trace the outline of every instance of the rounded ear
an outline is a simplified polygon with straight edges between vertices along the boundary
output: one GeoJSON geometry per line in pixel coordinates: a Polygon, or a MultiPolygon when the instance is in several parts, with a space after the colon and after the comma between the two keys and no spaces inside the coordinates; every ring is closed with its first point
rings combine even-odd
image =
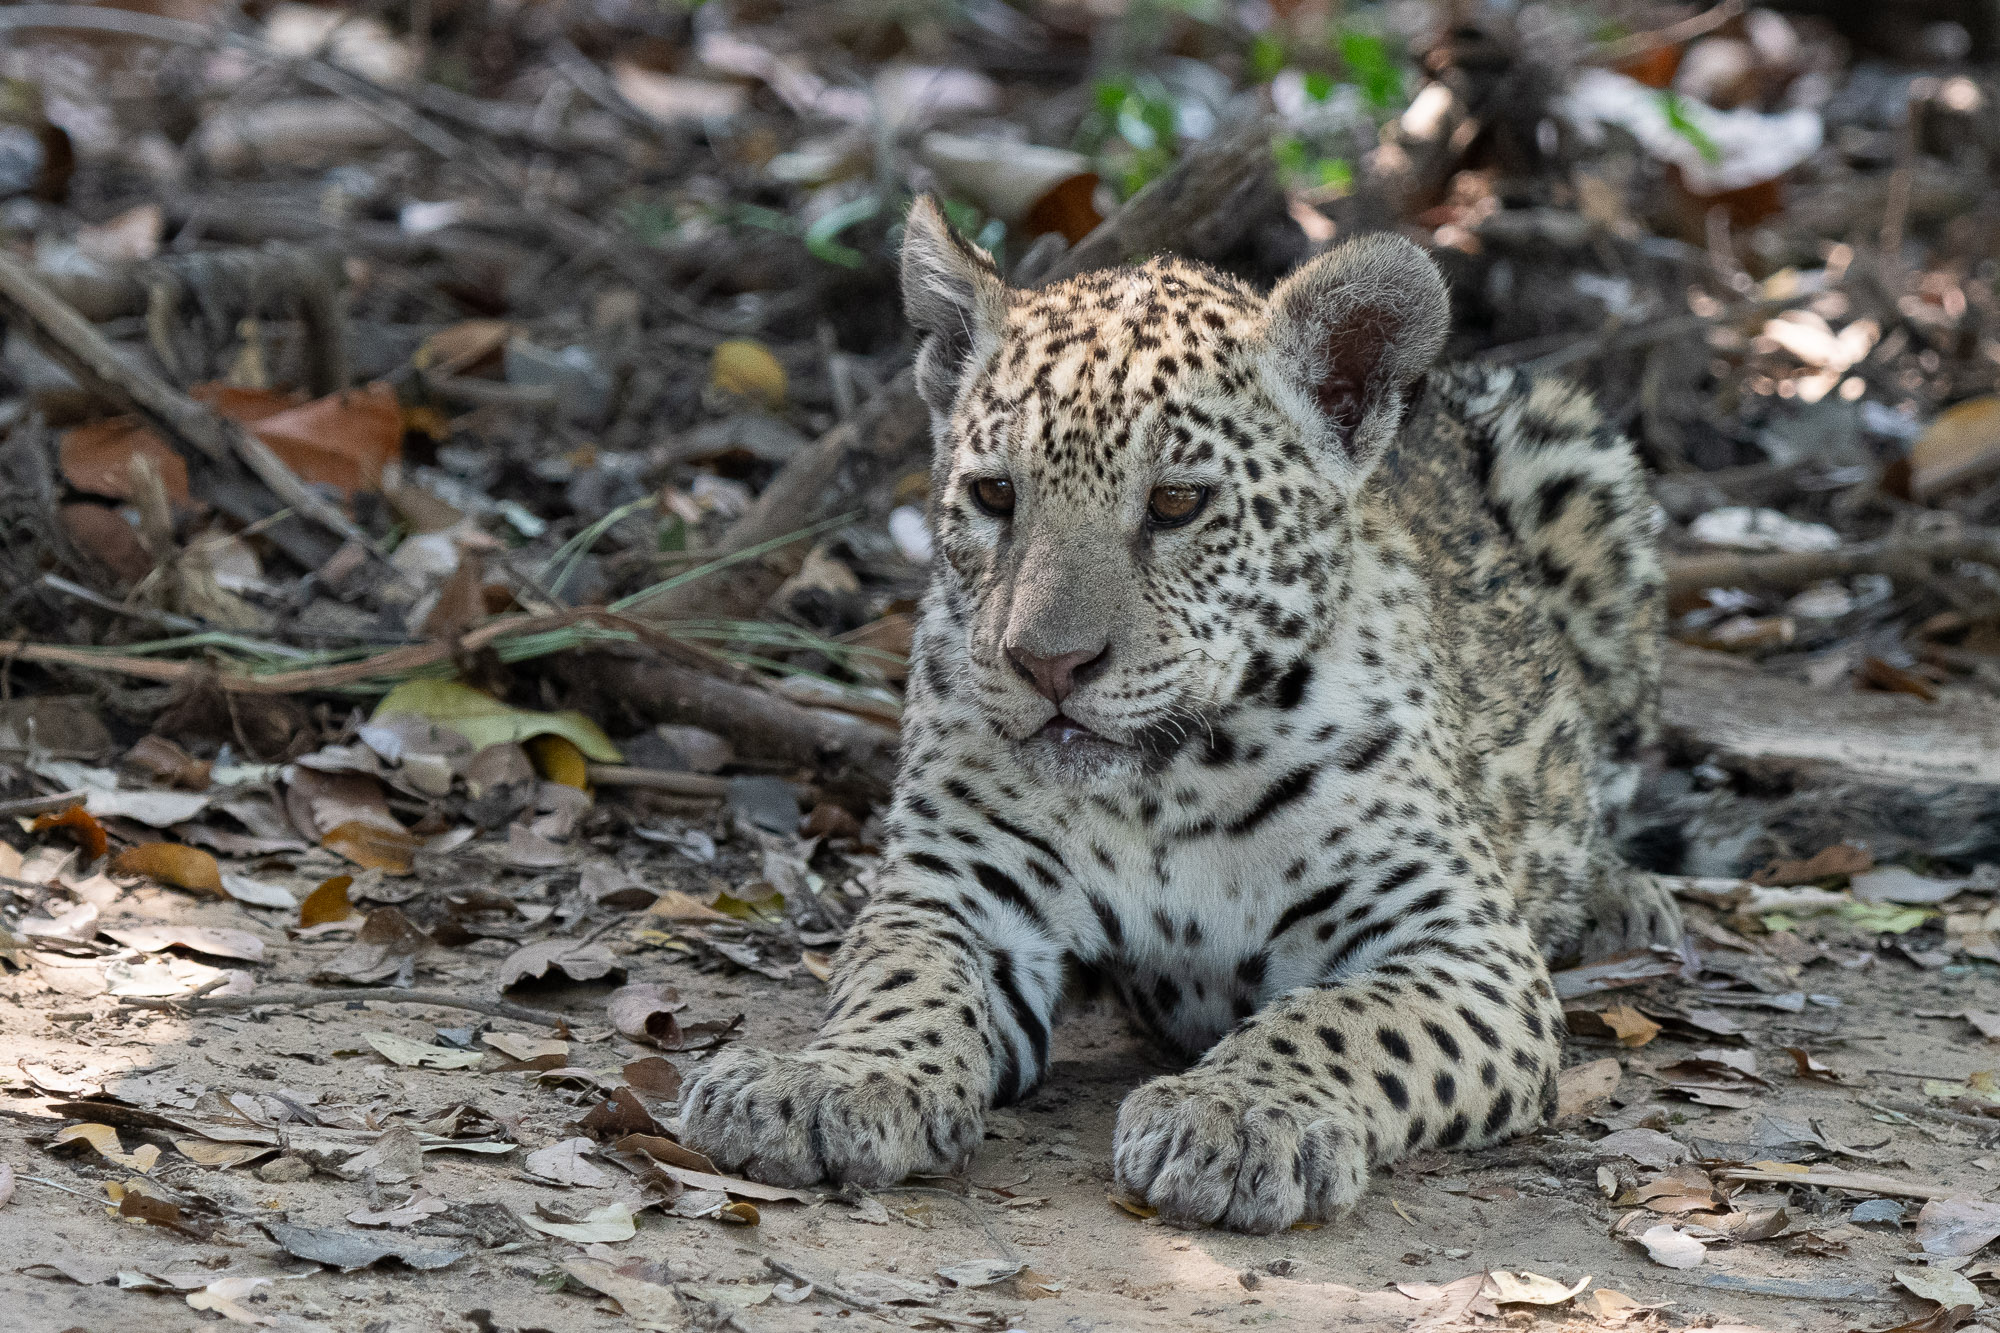
{"type": "Polygon", "coordinates": [[[1311,261],[1281,283],[1269,298],[1265,341],[1278,381],[1298,395],[1294,405],[1307,428],[1320,436],[1337,471],[1356,478],[1374,465],[1399,430],[1410,390],[1436,359],[1448,336],[1451,310],[1443,278],[1435,263],[1418,247],[1397,235],[1377,234],[1351,241],[1311,261]]]}
{"type": "Polygon", "coordinates": [[[901,281],[906,317],[925,336],[916,361],[916,387],[936,415],[948,414],[956,396],[959,382],[976,341],[998,329],[1004,307],[1004,287],[990,254],[958,236],[950,227],[935,201],[926,195],[916,199],[907,218],[901,256],[901,281]]]}

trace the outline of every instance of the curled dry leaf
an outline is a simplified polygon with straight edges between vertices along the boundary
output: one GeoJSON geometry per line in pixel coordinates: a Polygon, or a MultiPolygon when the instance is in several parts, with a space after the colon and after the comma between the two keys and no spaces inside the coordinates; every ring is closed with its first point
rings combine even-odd
{"type": "Polygon", "coordinates": [[[1026,1263],[1017,1260],[987,1258],[969,1261],[938,1268],[935,1273],[957,1288],[975,1288],[989,1286],[1016,1276],[1025,1269],[1026,1263]]]}
{"type": "Polygon", "coordinates": [[[659,983],[635,982],[618,988],[607,998],[607,1017],[617,1032],[628,1039],[650,1043],[671,1050],[681,1048],[681,1030],[675,1015],[685,1004],[674,989],[659,983]]]}
{"type": "Polygon", "coordinates": [[[1576,1065],[1559,1072],[1557,1082],[1558,1100],[1556,1118],[1561,1121],[1580,1114],[1614,1094],[1622,1077],[1622,1068],[1617,1060],[1608,1058],[1576,1065]]]}
{"type": "Polygon", "coordinates": [[[218,1313],[231,1322],[255,1326],[271,1326],[278,1322],[275,1317],[258,1314],[240,1303],[255,1294],[258,1289],[271,1284],[272,1279],[263,1277],[228,1277],[211,1282],[199,1290],[187,1293],[185,1300],[188,1306],[196,1310],[218,1313]]]}
{"type": "Polygon", "coordinates": [[[749,339],[730,339],[718,344],[712,356],[710,380],[712,387],[721,392],[753,400],[773,411],[782,410],[786,399],[787,380],[784,368],[762,343],[749,339]]]}
{"type": "Polygon", "coordinates": [[[108,838],[101,824],[81,805],[72,805],[61,811],[44,814],[35,818],[30,825],[31,833],[55,829],[66,830],[73,836],[90,861],[104,856],[108,849],[108,838]]]}
{"type": "Polygon", "coordinates": [[[1934,1301],[1948,1309],[1964,1305],[1979,1310],[1986,1302],[1977,1287],[1963,1273],[1946,1268],[1896,1269],[1895,1277],[1898,1284],[1923,1299],[1934,1301]]]}
{"type": "Polygon", "coordinates": [[[152,1144],[143,1144],[131,1153],[125,1152],[115,1127],[98,1123],[86,1123],[66,1127],[56,1133],[50,1141],[51,1150],[75,1143],[86,1146],[105,1160],[121,1167],[143,1173],[150,1172],[159,1159],[161,1149],[152,1144]]]}
{"type": "Polygon", "coordinates": [[[576,1257],[560,1260],[561,1270],[578,1283],[616,1302],[628,1320],[637,1328],[647,1330],[679,1330],[687,1327],[687,1317],[673,1288],[627,1275],[600,1259],[576,1257]]]}
{"type": "Polygon", "coordinates": [[[357,933],[355,941],[316,973],[320,977],[363,984],[400,976],[406,973],[413,978],[416,958],[431,945],[431,939],[396,907],[383,907],[369,914],[357,933]]]}

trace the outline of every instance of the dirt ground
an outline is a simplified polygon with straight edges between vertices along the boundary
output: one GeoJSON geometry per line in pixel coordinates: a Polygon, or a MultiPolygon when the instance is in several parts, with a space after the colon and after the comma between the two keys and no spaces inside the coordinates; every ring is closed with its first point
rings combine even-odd
{"type": "MultiPolygon", "coordinates": [[[[1999,1062],[1963,1019],[1921,1015],[2000,1010],[1995,969],[1982,963],[1927,971],[1873,941],[1788,939],[1769,956],[1711,949],[1709,959],[1770,989],[1710,993],[1673,979],[1596,995],[1670,1019],[1664,1032],[1636,1049],[1576,1037],[1572,1061],[1618,1058],[1624,1069],[1615,1096],[1551,1131],[1479,1153],[1424,1154],[1379,1179],[1356,1213],[1332,1225],[1263,1238],[1169,1228],[1112,1205],[1108,1148],[1119,1098],[1161,1067],[1112,1011],[1086,1008],[1061,1028],[1052,1077],[1026,1104],[996,1113],[968,1177],[861,1197],[763,1205],[756,1227],[644,1213],[631,1240],[590,1247],[521,1229],[449,1236],[468,1205],[498,1204],[518,1216],[552,1203],[575,1216],[633,1191],[615,1167],[605,1188],[559,1189],[523,1175],[524,1153],[575,1136],[574,1122],[601,1097],[537,1083],[537,1073],[400,1067],[370,1051],[362,1034],[383,1031],[435,1043],[441,1026],[548,1035],[534,1025],[437,1008],[352,1003],[195,1016],[127,1007],[79,982],[80,969],[35,965],[0,982],[0,1035],[10,1065],[0,1076],[0,1158],[18,1174],[14,1202],[0,1211],[0,1326],[15,1333],[195,1327],[216,1322],[185,1305],[182,1292],[226,1276],[270,1276],[240,1303],[239,1314],[282,1329],[574,1331],[645,1326],[560,1274],[559,1262],[591,1255],[679,1285],[690,1303],[659,1327],[724,1327],[729,1308],[781,1282],[767,1258],[854,1295],[978,1259],[1026,1262],[1021,1276],[878,1315],[849,1310],[823,1292],[735,1309],[742,1330],[815,1329],[837,1319],[1031,1330],[1159,1330],[1234,1326],[1356,1330],[1451,1326],[1454,1296],[1439,1289],[1484,1269],[1526,1271],[1664,1306],[1629,1327],[1744,1325],[1773,1330],[1882,1329],[1937,1307],[1904,1294],[1892,1277],[1916,1248],[1906,1229],[1848,1219],[1861,1194],[1802,1186],[1762,1198],[1753,1184],[1733,1205],[1783,1204],[1785,1234],[1749,1244],[1712,1244],[1700,1266],[1675,1271],[1610,1232],[1621,1214],[1599,1183],[1635,1166],[1592,1150],[1604,1129],[1652,1125],[1707,1159],[1801,1159],[1986,1196],[1997,1136],[1960,1111],[1903,1114],[1927,1080],[1961,1080],[1999,1062]],[[344,1106],[427,1119],[455,1105],[473,1105],[520,1145],[502,1157],[438,1151],[409,1185],[391,1186],[319,1172],[301,1180],[263,1179],[268,1162],[206,1169],[173,1148],[173,1130],[123,1128],[123,1150],[166,1149],[150,1174],[166,1193],[220,1223],[206,1241],[109,1213],[105,1187],[133,1174],[94,1155],[62,1156],[47,1147],[64,1096],[97,1094],[173,1116],[207,1090],[278,1095],[323,1117],[344,1106]],[[410,1229],[373,1233],[467,1252],[455,1264],[421,1273],[388,1263],[345,1274],[289,1259],[257,1226],[259,1220],[344,1228],[350,1211],[401,1203],[414,1185],[450,1207],[410,1229]],[[1784,1005],[1787,985],[1808,993],[1802,1009],[1728,1006],[1769,1089],[1751,1086],[1746,1109],[1714,1109],[1667,1095],[1657,1070],[1724,1041],[1677,1030],[1670,1016],[1742,1000],[1784,1005]],[[1790,1046],[1811,1053],[1838,1079],[1794,1077],[1790,1046]]],[[[802,971],[788,982],[703,970],[676,953],[618,945],[630,980],[669,982],[689,1001],[683,1022],[747,1014],[741,1040],[790,1048],[808,1039],[822,987],[802,971]]],[[[302,980],[345,939],[290,940],[272,913],[142,888],[107,908],[106,919],[247,929],[272,947],[259,989],[302,980]]],[[[573,1026],[570,1065],[601,1071],[654,1052],[611,1034],[604,1021],[606,984],[516,987],[512,998],[566,1015],[573,1026]]],[[[504,942],[485,941],[418,982],[476,993],[504,942]]],[[[1575,1305],[1540,1313],[1550,1327],[1628,1327],[1575,1305]]],[[[1509,1305],[1506,1324],[1534,1322],[1536,1306],[1509,1305]]],[[[672,1056],[685,1073],[705,1056],[672,1056]]]]}

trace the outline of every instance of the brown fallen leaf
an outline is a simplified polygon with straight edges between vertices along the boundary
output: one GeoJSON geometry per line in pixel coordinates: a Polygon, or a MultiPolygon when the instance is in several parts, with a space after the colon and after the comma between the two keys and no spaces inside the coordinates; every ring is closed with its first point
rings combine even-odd
{"type": "Polygon", "coordinates": [[[366,869],[379,870],[386,874],[400,876],[412,874],[415,854],[422,844],[415,836],[401,829],[392,830],[372,821],[355,820],[340,824],[328,830],[321,838],[322,846],[366,869]]]}
{"type": "Polygon", "coordinates": [[[1871,689],[1888,692],[1912,695],[1928,702],[1935,702],[1939,696],[1936,684],[1918,673],[1892,664],[1872,655],[1864,658],[1855,671],[1858,682],[1871,689]]]}
{"type": "Polygon", "coordinates": [[[37,832],[56,829],[68,831],[85,853],[87,859],[93,861],[105,855],[108,849],[108,837],[102,826],[80,803],[58,811],[37,816],[30,824],[30,832],[37,832]]]}
{"type": "Polygon", "coordinates": [[[631,1040],[647,1042],[671,1050],[682,1049],[682,1034],[675,1013],[686,1006],[677,991],[660,983],[636,982],[618,988],[607,998],[607,1017],[619,1034],[631,1040]]]}
{"type": "Polygon", "coordinates": [[[677,1067],[662,1057],[650,1056],[627,1063],[622,1072],[628,1084],[642,1096],[658,1101],[672,1101],[678,1098],[682,1084],[682,1075],[677,1067]]]}
{"type": "Polygon", "coordinates": [[[134,527],[109,506],[91,503],[71,503],[59,506],[58,517],[66,534],[75,545],[102,564],[127,588],[141,581],[152,571],[156,562],[139,538],[134,527]]]}
{"type": "Polygon", "coordinates": [[[1795,1064],[1797,1077],[1830,1083],[1839,1083],[1843,1081],[1839,1074],[1801,1047],[1787,1047],[1783,1048],[1792,1058],[1795,1064]]]}
{"type": "Polygon", "coordinates": [[[1650,1042],[1661,1030],[1661,1026],[1628,1004],[1618,1004],[1603,1010],[1593,1010],[1581,1008],[1566,1010],[1564,1015],[1569,1031],[1576,1035],[1612,1038],[1625,1048],[1637,1048],[1650,1042]]]}
{"type": "Polygon", "coordinates": [[[667,1131],[652,1115],[629,1088],[614,1089],[608,1099],[591,1110],[577,1125],[588,1135],[601,1142],[615,1142],[636,1135],[667,1138],[667,1131]]]}
{"type": "Polygon", "coordinates": [[[712,1175],[720,1174],[711,1160],[669,1137],[641,1133],[628,1135],[618,1140],[614,1146],[614,1151],[623,1154],[638,1154],[661,1163],[712,1175]]]}
{"type": "Polygon", "coordinates": [[[431,946],[432,940],[398,909],[390,905],[371,912],[360,927],[354,942],[324,965],[315,975],[323,978],[360,984],[399,978],[398,984],[410,984],[404,977],[414,979],[416,958],[431,946]]]}
{"type": "Polygon", "coordinates": [[[306,928],[346,919],[354,915],[354,909],[348,897],[348,889],[353,885],[353,877],[343,874],[330,877],[321,882],[299,905],[299,926],[306,928]]]}
{"type": "Polygon", "coordinates": [[[1852,843],[1837,843],[1824,848],[1809,858],[1774,860],[1751,876],[1752,882],[1760,886],[1787,887],[1806,885],[1825,878],[1863,873],[1874,866],[1873,852],[1866,848],[1852,843]]]}
{"type": "Polygon", "coordinates": [[[253,433],[307,482],[330,486],[343,494],[379,489],[386,466],[400,457],[403,428],[401,411],[393,387],[379,383],[334,394],[263,417],[250,425],[253,433]]]}
{"type": "Polygon", "coordinates": [[[112,861],[109,868],[115,873],[145,876],[163,884],[220,897],[224,895],[219,865],[214,857],[205,851],[179,843],[156,842],[136,846],[125,851],[112,861]]]}
{"type": "Polygon", "coordinates": [[[212,767],[211,762],[199,760],[169,738],[153,733],[143,737],[127,752],[121,762],[123,766],[176,787],[192,791],[205,791],[209,784],[212,767]]]}
{"type": "Polygon", "coordinates": [[[93,422],[64,432],[58,444],[58,467],[65,481],[77,490],[120,500],[134,499],[132,463],[141,456],[150,462],[162,481],[168,499],[177,507],[184,508],[192,503],[186,460],[134,417],[120,416],[93,422]]]}
{"type": "Polygon", "coordinates": [[[1924,504],[1953,487],[1974,481],[2000,468],[2000,396],[1988,395],[1965,400],[1941,412],[1910,447],[1909,497],[1924,504]]]}
{"type": "Polygon", "coordinates": [[[101,933],[131,948],[150,953],[176,947],[211,956],[255,962],[262,960],[265,952],[262,940],[249,932],[227,928],[165,925],[141,925],[125,927],[105,927],[101,933]]]}

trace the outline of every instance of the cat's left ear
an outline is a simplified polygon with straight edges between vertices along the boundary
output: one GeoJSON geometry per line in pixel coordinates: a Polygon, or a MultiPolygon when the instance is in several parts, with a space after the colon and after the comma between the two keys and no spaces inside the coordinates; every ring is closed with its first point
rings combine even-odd
{"type": "Polygon", "coordinates": [[[1282,282],[1269,298],[1265,332],[1266,356],[1278,382],[1289,390],[1302,425],[1324,445],[1326,465],[1340,479],[1354,482],[1374,466],[1400,429],[1408,390],[1432,365],[1449,335],[1449,300],[1441,272],[1421,249],[1401,237],[1380,233],[1348,242],[1313,260],[1282,282]]]}

